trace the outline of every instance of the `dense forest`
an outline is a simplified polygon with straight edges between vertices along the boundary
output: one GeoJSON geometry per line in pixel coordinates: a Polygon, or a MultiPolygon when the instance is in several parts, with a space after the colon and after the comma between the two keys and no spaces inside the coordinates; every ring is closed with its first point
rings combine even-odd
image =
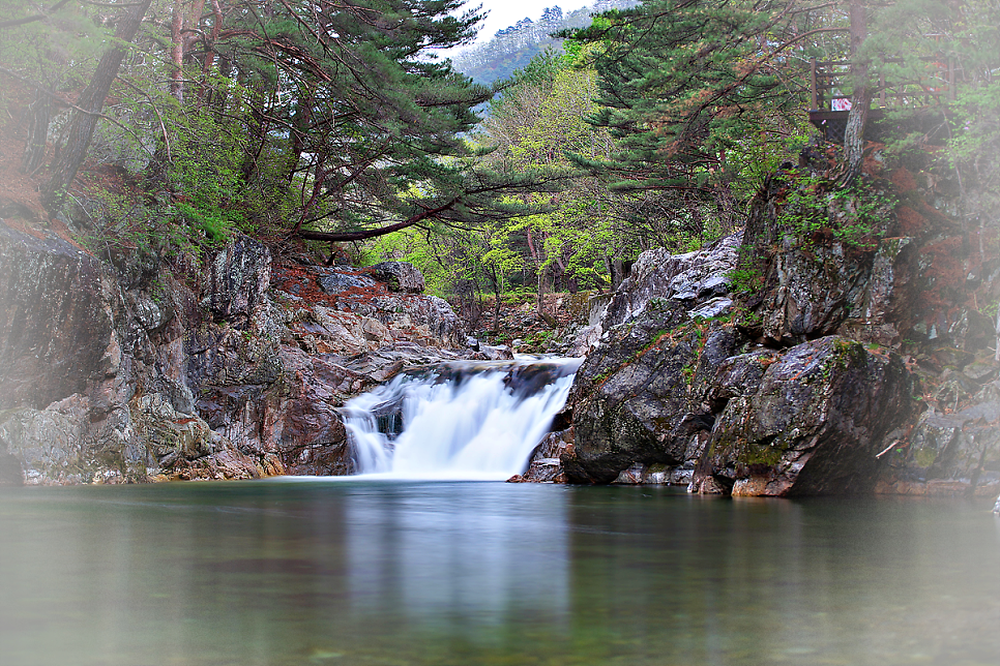
{"type": "MultiPolygon", "coordinates": [[[[656,0],[596,14],[589,25],[575,28],[556,6],[538,23],[560,27],[561,50],[546,49],[508,77],[478,84],[441,53],[472,41],[483,15],[458,0],[219,0],[43,1],[0,0],[0,99],[4,187],[0,194],[3,218],[23,218],[67,235],[102,258],[127,248],[158,256],[200,256],[237,232],[282,248],[301,243],[328,260],[365,264],[395,257],[418,265],[435,294],[457,297],[603,288],[617,284],[639,252],[652,247],[695,249],[744,224],[751,200],[777,169],[792,170],[810,155],[822,156],[830,165],[806,184],[811,192],[865,191],[865,159],[900,160],[917,151],[958,175],[960,186],[977,195],[963,198],[963,225],[996,226],[1000,170],[1000,4],[993,0],[948,1],[656,0]],[[841,63],[838,95],[850,110],[842,142],[830,143],[809,121],[814,61],[841,63]],[[865,139],[889,88],[897,102],[883,115],[878,147],[865,139]]],[[[816,219],[809,224],[863,244],[865,229],[837,229],[835,221],[816,219]]],[[[520,23],[490,44],[527,32],[520,23]]]]}

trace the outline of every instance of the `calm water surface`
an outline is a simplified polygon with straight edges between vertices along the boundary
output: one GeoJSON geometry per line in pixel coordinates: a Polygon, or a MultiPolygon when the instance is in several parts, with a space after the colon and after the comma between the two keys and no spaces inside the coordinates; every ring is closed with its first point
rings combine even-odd
{"type": "Polygon", "coordinates": [[[12,666],[47,665],[393,665],[863,665],[924,664],[996,666],[1000,661],[1000,523],[982,503],[894,499],[781,501],[705,498],[654,488],[576,488],[495,483],[429,483],[281,480],[260,482],[73,488],[0,489],[0,663],[12,666]]]}

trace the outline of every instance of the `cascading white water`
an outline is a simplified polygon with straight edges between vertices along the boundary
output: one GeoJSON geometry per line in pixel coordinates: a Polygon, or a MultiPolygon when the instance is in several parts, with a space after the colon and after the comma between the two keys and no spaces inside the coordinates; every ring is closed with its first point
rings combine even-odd
{"type": "Polygon", "coordinates": [[[548,430],[555,415],[564,405],[581,358],[539,362],[535,367],[523,361],[475,366],[451,366],[444,373],[421,377],[401,375],[388,384],[349,401],[343,408],[347,429],[354,448],[359,473],[407,478],[506,479],[523,471],[533,450],[548,430]]]}

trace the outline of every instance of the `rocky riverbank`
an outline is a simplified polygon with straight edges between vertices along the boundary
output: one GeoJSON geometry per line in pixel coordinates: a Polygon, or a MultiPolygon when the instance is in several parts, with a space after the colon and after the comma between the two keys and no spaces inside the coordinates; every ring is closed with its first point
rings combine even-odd
{"type": "Polygon", "coordinates": [[[630,275],[577,344],[590,353],[579,372],[564,417],[572,426],[546,440],[525,478],[566,479],[575,483],[666,483],[687,485],[691,492],[775,496],[871,492],[930,495],[996,495],[1000,489],[1000,382],[998,378],[996,313],[977,307],[1000,299],[1000,264],[995,250],[997,240],[962,227],[949,213],[949,191],[926,172],[901,169],[867,181],[876,193],[833,194],[822,200],[822,213],[846,230],[865,212],[867,228],[858,237],[797,227],[787,210],[797,196],[794,174],[776,174],[758,196],[747,229],[701,251],[677,256],[658,249],[643,253],[630,275]]]}
{"type": "Polygon", "coordinates": [[[351,473],[353,460],[338,406],[411,366],[451,360],[509,358],[510,347],[481,344],[465,334],[476,326],[522,351],[585,356],[566,407],[519,481],[682,484],[695,493],[778,496],[873,492],[928,495],[995,495],[1000,493],[1000,370],[995,306],[1000,298],[1000,264],[994,239],[956,222],[947,181],[901,167],[889,173],[868,176],[863,190],[827,194],[807,204],[838,224],[832,228],[802,227],[802,170],[777,173],[758,194],[747,228],[697,252],[675,255],[661,249],[645,252],[616,292],[597,295],[549,295],[542,304],[559,330],[544,329],[534,301],[481,308],[479,321],[461,321],[446,301],[423,294],[423,278],[410,265],[392,262],[365,269],[318,265],[301,252],[275,255],[263,243],[237,236],[210,257],[153,257],[136,250],[111,253],[101,261],[58,235],[0,225],[0,483],[104,483],[351,473]]]}
{"type": "Polygon", "coordinates": [[[191,255],[165,260],[130,251],[104,262],[54,234],[29,233],[0,223],[0,476],[9,483],[107,483],[173,479],[249,478],[281,474],[342,474],[352,470],[344,426],[336,408],[348,398],[383,382],[407,366],[457,358],[491,358],[510,352],[484,347],[471,348],[461,323],[445,300],[423,294],[423,277],[408,264],[389,263],[366,269],[317,266],[295,258],[276,259],[264,244],[239,236],[201,266],[191,255]]]}

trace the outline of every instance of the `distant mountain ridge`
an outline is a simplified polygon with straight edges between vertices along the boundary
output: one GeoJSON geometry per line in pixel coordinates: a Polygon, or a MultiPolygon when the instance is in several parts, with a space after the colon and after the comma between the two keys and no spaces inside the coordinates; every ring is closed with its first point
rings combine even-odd
{"type": "Polygon", "coordinates": [[[639,0],[598,0],[591,6],[582,8],[566,13],[557,5],[545,8],[537,22],[527,17],[506,28],[498,31],[489,42],[474,47],[452,57],[455,68],[480,83],[489,84],[508,77],[516,70],[524,68],[534,57],[548,49],[561,50],[561,40],[550,36],[563,29],[584,27],[591,24],[591,15],[613,9],[622,9],[639,4],[639,0]]]}

